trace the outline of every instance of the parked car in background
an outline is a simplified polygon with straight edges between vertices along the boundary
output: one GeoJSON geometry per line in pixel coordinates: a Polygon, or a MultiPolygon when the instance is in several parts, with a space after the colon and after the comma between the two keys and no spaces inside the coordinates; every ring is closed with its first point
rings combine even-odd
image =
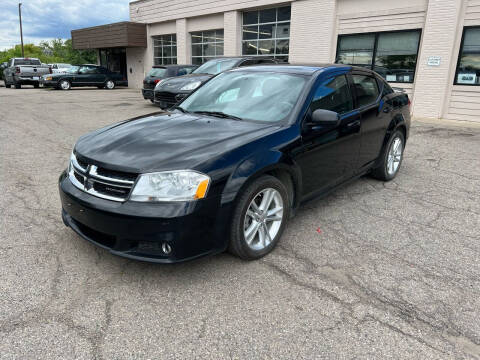
{"type": "Polygon", "coordinates": [[[171,77],[182,76],[190,73],[198,67],[197,65],[157,65],[153,66],[143,81],[143,85],[142,94],[145,100],[150,100],[152,103],[154,99],[154,89],[157,84],[162,80],[171,77]]]}
{"type": "Polygon", "coordinates": [[[394,92],[385,80],[371,70],[342,65],[312,66],[275,65],[238,68],[220,74],[209,81],[168,112],[150,114],[104,128],[83,136],[75,144],[68,167],[59,178],[63,222],[88,241],[107,249],[114,254],[134,259],[161,262],[177,262],[227,250],[244,259],[257,259],[272,251],[279,240],[289,218],[303,201],[329,192],[353,179],[368,173],[383,181],[393,180],[401,167],[405,145],[409,134],[410,116],[408,95],[394,92]]]}
{"type": "Polygon", "coordinates": [[[13,85],[15,88],[20,89],[22,85],[32,85],[37,89],[39,86],[40,79],[42,75],[51,73],[51,69],[46,65],[42,64],[38,58],[13,58],[8,61],[8,66],[3,70],[5,85],[8,89],[13,85]]]}
{"type": "Polygon", "coordinates": [[[275,64],[276,62],[273,58],[265,57],[252,57],[247,56],[243,57],[225,57],[213,59],[206,62],[196,69],[190,74],[160,82],[154,89],[154,101],[160,108],[165,109],[173,106],[187,96],[204,83],[216,75],[220,73],[231,69],[237,67],[265,64],[275,64]]]}
{"type": "Polygon", "coordinates": [[[51,87],[64,90],[69,90],[73,87],[95,86],[99,88],[113,89],[117,86],[127,86],[127,79],[123,77],[120,73],[113,72],[104,67],[95,65],[74,65],[67,69],[65,73],[47,75],[42,77],[41,82],[44,87],[51,87]]]}
{"type": "Polygon", "coordinates": [[[63,63],[55,63],[53,64],[48,64],[52,70],[52,72],[53,74],[64,73],[72,66],[71,64],[63,63]]]}

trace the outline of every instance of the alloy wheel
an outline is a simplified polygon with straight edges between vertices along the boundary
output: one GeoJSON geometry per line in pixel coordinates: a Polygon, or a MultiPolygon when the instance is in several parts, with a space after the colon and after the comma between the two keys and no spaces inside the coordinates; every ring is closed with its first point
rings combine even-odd
{"type": "Polygon", "coordinates": [[[401,138],[397,137],[392,141],[389,151],[387,161],[387,173],[392,176],[393,175],[397,172],[401,162],[403,151],[403,144],[401,138]]]}
{"type": "Polygon", "coordinates": [[[70,83],[68,81],[64,80],[62,82],[61,80],[60,86],[62,89],[63,90],[69,90],[70,88],[70,83]]]}
{"type": "Polygon", "coordinates": [[[109,80],[106,82],[106,85],[107,89],[113,89],[115,85],[113,81],[109,80]]]}
{"type": "Polygon", "coordinates": [[[281,194],[276,190],[272,188],[268,188],[262,190],[254,196],[247,209],[244,220],[244,237],[247,244],[251,249],[258,251],[263,249],[270,245],[277,235],[281,227],[283,220],[284,205],[281,194]]]}

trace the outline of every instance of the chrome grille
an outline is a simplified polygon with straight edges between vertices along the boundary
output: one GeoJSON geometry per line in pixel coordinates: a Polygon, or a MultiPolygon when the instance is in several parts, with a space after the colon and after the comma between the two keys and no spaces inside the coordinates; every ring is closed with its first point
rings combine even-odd
{"type": "Polygon", "coordinates": [[[124,201],[128,198],[137,177],[137,174],[127,173],[100,168],[94,165],[90,165],[85,162],[78,160],[74,154],[72,154],[69,172],[69,178],[73,185],[82,190],[92,195],[102,198],[115,201],[124,201]]]}

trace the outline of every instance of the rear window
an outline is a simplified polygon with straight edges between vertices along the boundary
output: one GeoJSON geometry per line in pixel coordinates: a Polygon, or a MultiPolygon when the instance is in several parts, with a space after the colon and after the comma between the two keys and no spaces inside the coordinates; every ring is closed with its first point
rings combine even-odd
{"type": "Polygon", "coordinates": [[[41,65],[41,62],[37,59],[15,59],[14,64],[17,65],[41,65]]]}
{"type": "Polygon", "coordinates": [[[166,75],[167,69],[165,68],[152,68],[148,74],[148,76],[155,77],[162,77],[166,75]]]}

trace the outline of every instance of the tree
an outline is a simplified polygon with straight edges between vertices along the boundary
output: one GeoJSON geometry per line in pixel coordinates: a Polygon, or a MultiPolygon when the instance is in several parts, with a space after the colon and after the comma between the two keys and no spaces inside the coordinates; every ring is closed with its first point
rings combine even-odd
{"type": "MultiPolygon", "coordinates": [[[[25,57],[30,57],[39,58],[42,63],[68,63],[73,64],[92,63],[96,63],[97,55],[95,50],[74,50],[72,44],[72,39],[63,40],[59,39],[48,41],[42,41],[39,45],[29,44],[24,44],[24,49],[25,57]]],[[[17,45],[12,48],[0,52],[0,64],[7,61],[13,57],[21,57],[21,45],[17,45]]],[[[0,68],[0,78],[3,78],[3,70],[0,68]]]]}

